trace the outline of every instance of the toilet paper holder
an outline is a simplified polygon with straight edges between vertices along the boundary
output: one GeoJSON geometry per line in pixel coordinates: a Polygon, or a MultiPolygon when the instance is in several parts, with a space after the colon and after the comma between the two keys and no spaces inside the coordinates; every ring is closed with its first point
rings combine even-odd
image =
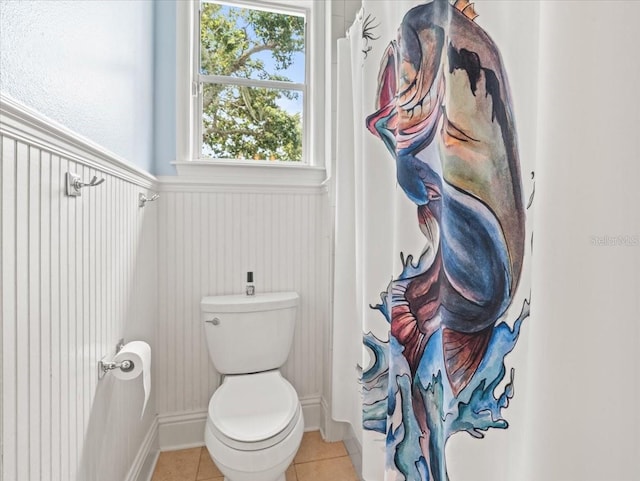
{"type": "MultiPolygon", "coordinates": [[[[128,360],[122,360],[121,362],[109,361],[105,361],[106,358],[104,358],[98,362],[99,379],[103,378],[108,372],[115,369],[119,369],[124,372],[128,372],[132,371],[135,367],[134,361],[128,360]]],[[[115,352],[116,354],[125,346],[124,339],[120,339],[116,347],[115,352]]]]}

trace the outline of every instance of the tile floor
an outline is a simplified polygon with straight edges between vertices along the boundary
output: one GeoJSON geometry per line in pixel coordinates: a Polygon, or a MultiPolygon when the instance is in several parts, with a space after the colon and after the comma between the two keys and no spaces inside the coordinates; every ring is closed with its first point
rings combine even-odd
{"type": "MultiPolygon", "coordinates": [[[[326,443],[322,440],[319,431],[311,431],[304,434],[301,446],[292,464],[286,472],[286,481],[358,481],[358,477],[354,469],[343,442],[326,443]]],[[[223,477],[211,459],[206,447],[173,451],[161,452],[151,481],[223,481],[223,477]]]]}

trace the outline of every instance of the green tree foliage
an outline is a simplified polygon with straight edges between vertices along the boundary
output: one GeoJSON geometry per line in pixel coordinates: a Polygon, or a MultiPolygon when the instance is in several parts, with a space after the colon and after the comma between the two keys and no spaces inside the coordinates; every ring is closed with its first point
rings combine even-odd
{"type": "MultiPolygon", "coordinates": [[[[273,159],[293,161],[302,160],[302,119],[299,113],[289,113],[277,104],[279,99],[297,100],[301,93],[293,90],[280,90],[243,86],[205,83],[203,91],[203,151],[214,157],[223,158],[273,159]]],[[[201,19],[201,74],[253,79],[287,81],[291,80],[280,73],[291,66],[296,52],[304,52],[304,18],[244,8],[224,7],[215,3],[203,3],[201,19]],[[273,60],[268,67],[257,53],[269,52],[273,60]]]]}

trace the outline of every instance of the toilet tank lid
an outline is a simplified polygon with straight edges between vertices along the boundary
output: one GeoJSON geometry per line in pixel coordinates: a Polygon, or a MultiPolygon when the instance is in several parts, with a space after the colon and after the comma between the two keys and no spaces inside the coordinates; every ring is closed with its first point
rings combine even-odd
{"type": "Polygon", "coordinates": [[[212,296],[203,297],[201,301],[201,308],[202,312],[245,312],[266,311],[298,306],[299,300],[299,296],[297,292],[274,292],[270,293],[259,293],[252,296],[242,295],[234,295],[212,296]]]}

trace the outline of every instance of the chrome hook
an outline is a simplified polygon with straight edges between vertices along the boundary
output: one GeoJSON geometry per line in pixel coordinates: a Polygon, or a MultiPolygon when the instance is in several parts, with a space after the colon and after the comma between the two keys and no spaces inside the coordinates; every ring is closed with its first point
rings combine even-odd
{"type": "Polygon", "coordinates": [[[90,186],[91,187],[99,185],[105,181],[104,177],[103,179],[98,180],[97,176],[93,176],[93,177],[89,183],[78,182],[76,183],[78,187],[90,186]]]}
{"type": "Polygon", "coordinates": [[[139,193],[139,198],[138,196],[139,202],[139,207],[144,207],[147,202],[151,202],[156,200],[160,197],[158,193],[155,193],[149,198],[148,199],[144,193],[139,193]]]}
{"type": "Polygon", "coordinates": [[[67,171],[66,176],[66,195],[71,196],[80,196],[81,194],[80,189],[84,187],[93,187],[99,185],[106,180],[103,178],[99,180],[97,176],[94,176],[89,183],[82,182],[78,175],[67,171]]]}

